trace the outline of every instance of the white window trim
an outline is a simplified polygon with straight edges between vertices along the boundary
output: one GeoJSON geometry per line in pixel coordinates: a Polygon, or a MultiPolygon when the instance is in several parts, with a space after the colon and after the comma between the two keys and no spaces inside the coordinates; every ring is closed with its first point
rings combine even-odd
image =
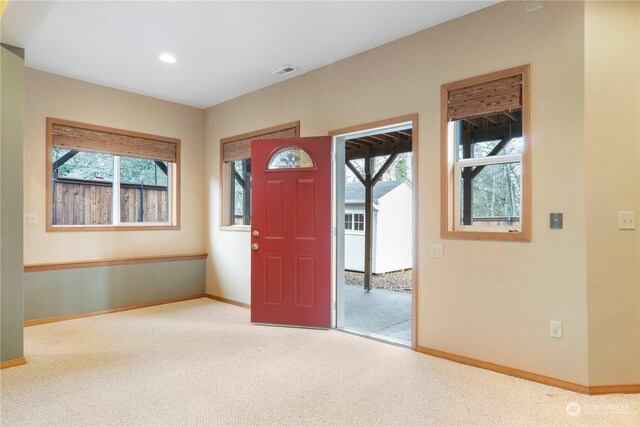
{"type": "Polygon", "coordinates": [[[365,234],[364,227],[365,222],[364,215],[365,215],[364,211],[350,210],[346,210],[345,213],[345,217],[346,215],[350,215],[352,216],[351,223],[351,228],[347,228],[346,225],[346,217],[345,220],[345,233],[350,234],[359,235],[363,235],[365,234]],[[363,216],[363,230],[355,230],[354,226],[355,224],[354,219],[354,215],[357,215],[355,214],[359,214],[363,216]]]}
{"type": "MultiPolygon", "coordinates": [[[[461,169],[467,167],[481,166],[502,164],[515,163],[519,163],[522,169],[522,154],[517,154],[513,155],[499,155],[488,157],[461,159],[454,162],[453,172],[454,188],[453,199],[454,221],[453,229],[456,231],[466,231],[521,232],[522,219],[518,225],[495,226],[465,225],[461,224],[461,204],[460,197],[462,193],[461,187],[462,183],[461,174],[461,169]]],[[[520,181],[520,194],[522,194],[522,178],[520,181]]]]}

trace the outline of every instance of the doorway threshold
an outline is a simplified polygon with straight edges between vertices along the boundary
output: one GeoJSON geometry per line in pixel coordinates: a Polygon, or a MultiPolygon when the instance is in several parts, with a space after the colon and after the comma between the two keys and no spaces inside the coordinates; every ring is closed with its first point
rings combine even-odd
{"type": "Polygon", "coordinates": [[[336,330],[353,335],[356,335],[365,338],[405,348],[412,349],[411,343],[406,341],[385,336],[373,333],[364,332],[342,327],[343,328],[335,328],[336,330]]]}

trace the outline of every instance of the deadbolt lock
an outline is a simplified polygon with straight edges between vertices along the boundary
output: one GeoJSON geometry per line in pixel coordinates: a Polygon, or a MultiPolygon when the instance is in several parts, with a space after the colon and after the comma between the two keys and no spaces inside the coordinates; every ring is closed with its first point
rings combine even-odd
{"type": "Polygon", "coordinates": [[[260,233],[259,232],[258,230],[253,230],[252,234],[254,237],[258,237],[260,233]]]}

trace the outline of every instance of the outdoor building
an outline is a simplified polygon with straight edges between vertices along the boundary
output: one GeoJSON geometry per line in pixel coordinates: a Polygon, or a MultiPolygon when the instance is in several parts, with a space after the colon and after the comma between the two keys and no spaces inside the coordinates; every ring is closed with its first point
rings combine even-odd
{"type": "MultiPolygon", "coordinates": [[[[411,268],[412,264],[411,237],[412,227],[412,211],[411,207],[412,193],[411,183],[405,179],[394,181],[380,181],[373,188],[373,223],[372,274],[379,274],[411,268]]],[[[365,243],[364,226],[365,209],[364,204],[364,186],[358,182],[345,184],[345,270],[364,272],[364,247],[365,243]]]]}

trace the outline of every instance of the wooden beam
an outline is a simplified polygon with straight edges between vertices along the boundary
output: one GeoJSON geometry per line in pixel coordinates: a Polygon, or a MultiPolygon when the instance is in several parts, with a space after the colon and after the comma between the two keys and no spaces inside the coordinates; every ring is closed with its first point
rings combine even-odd
{"type": "Polygon", "coordinates": [[[383,175],[397,157],[399,153],[394,153],[388,158],[382,166],[376,173],[372,180],[372,186],[376,186],[374,185],[381,179],[383,175]]]}
{"type": "Polygon", "coordinates": [[[164,174],[168,176],[168,169],[165,163],[160,161],[154,161],[155,163],[158,167],[164,174]]]}
{"type": "Polygon", "coordinates": [[[365,183],[365,179],[362,175],[359,170],[357,170],[353,164],[352,165],[351,161],[346,161],[346,165],[354,174],[359,181],[364,185],[366,185],[365,183]]]}
{"type": "Polygon", "coordinates": [[[237,180],[240,185],[243,189],[243,191],[246,187],[246,183],[244,179],[232,166],[233,170],[233,174],[236,181],[237,180]]]}
{"type": "Polygon", "coordinates": [[[472,143],[476,143],[497,140],[501,140],[506,137],[515,138],[522,136],[522,123],[514,123],[510,125],[490,127],[486,128],[476,129],[471,132],[471,139],[472,143]]]}
{"type": "Polygon", "coordinates": [[[52,169],[55,171],[64,164],[80,152],[77,150],[71,150],[65,154],[60,158],[53,163],[53,165],[52,169]]]}
{"type": "Polygon", "coordinates": [[[513,121],[515,122],[519,122],[522,120],[520,120],[513,115],[508,112],[506,112],[502,113],[513,121]]]}
{"type": "MultiPolygon", "coordinates": [[[[488,153],[486,157],[490,157],[495,156],[504,148],[511,139],[507,137],[503,139],[488,153]]],[[[470,174],[471,181],[488,165],[475,166],[470,174]]]]}
{"type": "MultiPolygon", "coordinates": [[[[403,139],[400,143],[392,144],[387,144],[377,145],[369,149],[369,153],[370,157],[376,157],[402,153],[412,151],[412,144],[411,139],[403,139]]],[[[345,153],[345,160],[365,159],[365,149],[362,150],[351,150],[345,153]]]]}

